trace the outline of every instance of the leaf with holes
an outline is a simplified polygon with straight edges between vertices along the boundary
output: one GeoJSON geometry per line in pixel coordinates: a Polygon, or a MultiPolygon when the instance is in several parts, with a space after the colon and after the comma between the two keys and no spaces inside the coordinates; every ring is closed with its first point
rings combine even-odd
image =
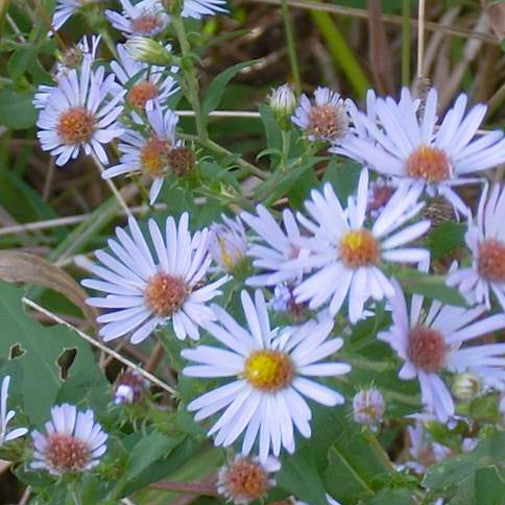
{"type": "MultiPolygon", "coordinates": [[[[21,300],[22,292],[10,284],[0,281],[0,348],[2,352],[1,358],[8,357],[12,358],[9,368],[17,378],[13,382],[23,398],[24,410],[33,424],[38,424],[48,419],[50,407],[57,401],[59,390],[64,383],[61,377],[66,375],[68,382],[86,384],[86,390],[91,392],[107,385],[104,377],[97,365],[88,344],[69,329],[63,326],[44,327],[30,318],[23,308],[21,300]]],[[[83,401],[81,396],[74,401],[83,401]]]]}

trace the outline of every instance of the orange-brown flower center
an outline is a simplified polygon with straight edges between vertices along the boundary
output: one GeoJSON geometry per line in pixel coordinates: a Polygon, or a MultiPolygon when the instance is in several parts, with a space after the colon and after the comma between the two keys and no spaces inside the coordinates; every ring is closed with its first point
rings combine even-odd
{"type": "Polygon", "coordinates": [[[160,29],[162,27],[163,23],[161,19],[158,16],[150,14],[143,14],[132,21],[131,26],[133,31],[141,35],[149,35],[153,32],[160,29]]]}
{"type": "Polygon", "coordinates": [[[357,268],[370,265],[376,265],[380,259],[380,245],[370,231],[363,229],[358,230],[353,230],[345,233],[341,239],[339,249],[341,257],[345,264],[351,268],[357,268]]]}
{"type": "Polygon", "coordinates": [[[58,433],[54,433],[48,437],[48,445],[44,452],[45,459],[50,467],[54,470],[59,473],[77,472],[82,471],[89,462],[91,458],[91,454],[88,445],[81,440],[72,436],[58,433]]]}
{"type": "Polygon", "coordinates": [[[442,181],[448,179],[451,175],[451,165],[448,157],[443,150],[426,145],[422,145],[418,149],[411,153],[406,162],[406,171],[408,175],[414,178],[423,179],[430,183],[442,181]]]}
{"type": "Polygon", "coordinates": [[[159,90],[156,85],[149,81],[143,81],[133,85],[129,91],[127,96],[127,100],[132,106],[138,110],[144,110],[146,105],[147,101],[156,98],[159,94],[159,90]]]}
{"type": "Polygon", "coordinates": [[[322,139],[330,141],[335,141],[341,138],[347,133],[349,125],[348,118],[342,106],[340,105],[335,106],[331,104],[326,104],[322,105],[314,105],[311,110],[309,116],[309,120],[308,133],[316,138],[322,139]]]}
{"type": "Polygon", "coordinates": [[[140,152],[140,160],[142,172],[146,175],[152,177],[162,177],[164,169],[167,167],[168,161],[168,156],[172,148],[170,140],[154,136],[152,136],[142,148],[140,152]]]}
{"type": "Polygon", "coordinates": [[[478,270],[481,276],[491,281],[500,282],[505,282],[505,244],[499,240],[493,239],[488,239],[481,243],[479,249],[478,266],[478,270]]]}
{"type": "Polygon", "coordinates": [[[262,350],[252,352],[245,362],[244,376],[253,387],[262,391],[272,393],[284,388],[290,384],[294,377],[295,373],[295,368],[288,354],[275,350],[262,350]]]}
{"type": "Polygon", "coordinates": [[[447,347],[441,334],[436,330],[422,326],[418,326],[409,331],[409,343],[408,354],[410,359],[415,366],[426,372],[435,372],[444,367],[446,361],[447,347]]]}
{"type": "Polygon", "coordinates": [[[189,294],[189,289],[185,282],[180,278],[164,273],[158,273],[149,279],[144,292],[144,299],[147,306],[157,315],[163,317],[171,317],[175,312],[181,308],[189,294]]]}
{"type": "Polygon", "coordinates": [[[226,484],[229,495],[233,501],[250,501],[259,499],[265,496],[270,486],[267,472],[261,465],[248,458],[242,458],[232,464],[226,475],[226,484]]]}
{"type": "Polygon", "coordinates": [[[95,116],[83,107],[74,107],[68,109],[60,114],[58,119],[57,132],[62,142],[67,145],[80,144],[84,143],[90,140],[95,129],[96,121],[95,116]]]}

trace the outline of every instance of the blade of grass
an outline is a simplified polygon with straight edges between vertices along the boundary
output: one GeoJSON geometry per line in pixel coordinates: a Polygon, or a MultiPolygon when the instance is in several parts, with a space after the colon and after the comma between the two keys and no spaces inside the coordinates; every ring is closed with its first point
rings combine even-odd
{"type": "Polygon", "coordinates": [[[301,95],[301,81],[299,67],[296,52],[296,48],[294,34],[289,12],[287,0],[282,0],[282,4],[281,4],[284,23],[285,34],[292,75],[295,89],[297,94],[301,95]]]}
{"type": "Polygon", "coordinates": [[[402,0],[402,62],[401,77],[403,86],[409,86],[411,77],[410,76],[410,65],[411,43],[410,17],[411,7],[411,0],[402,0]]]}

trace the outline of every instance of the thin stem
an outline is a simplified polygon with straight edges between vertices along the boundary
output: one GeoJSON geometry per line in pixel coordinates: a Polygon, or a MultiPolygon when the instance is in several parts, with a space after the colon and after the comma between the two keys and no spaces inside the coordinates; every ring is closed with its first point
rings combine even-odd
{"type": "Polygon", "coordinates": [[[402,3],[402,84],[407,87],[410,83],[410,64],[411,42],[410,18],[411,6],[411,0],[403,0],[402,3]]]}
{"type": "Polygon", "coordinates": [[[301,81],[299,67],[296,52],[295,38],[294,37],[293,28],[291,22],[287,0],[282,0],[281,6],[284,23],[285,34],[289,57],[292,75],[293,76],[294,86],[297,94],[300,95],[302,90],[301,87],[301,81]]]}
{"type": "Polygon", "coordinates": [[[82,502],[77,491],[77,481],[74,480],[68,484],[68,487],[73,501],[75,505],[82,505],[82,502]]]}
{"type": "Polygon", "coordinates": [[[379,460],[384,468],[389,472],[394,472],[395,470],[393,465],[389,457],[375,435],[371,431],[369,428],[364,428],[364,436],[368,443],[379,460]]]}
{"type": "Polygon", "coordinates": [[[206,496],[217,497],[218,493],[216,487],[211,485],[203,484],[199,482],[184,482],[166,481],[162,481],[149,485],[152,487],[169,491],[175,491],[175,492],[192,494],[202,496],[206,496]]]}
{"type": "Polygon", "coordinates": [[[153,375],[113,350],[107,347],[89,335],[80,330],[55,314],[46,309],[35,302],[23,296],[22,300],[24,304],[47,316],[53,321],[59,324],[61,324],[72,330],[87,342],[107,354],[136,371],[148,380],[173,395],[176,391],[174,389],[153,375]]]}
{"type": "Polygon", "coordinates": [[[291,139],[291,130],[282,130],[282,141],[281,164],[281,169],[284,173],[287,168],[287,164],[288,160],[290,143],[291,139]]]}
{"type": "Polygon", "coordinates": [[[424,49],[425,27],[425,0],[419,0],[418,11],[418,36],[417,59],[417,77],[422,79],[423,75],[424,49]]]}
{"type": "Polygon", "coordinates": [[[203,140],[208,138],[205,119],[202,114],[199,97],[199,85],[191,52],[191,48],[185,30],[184,24],[178,12],[172,16],[172,24],[179,42],[182,58],[182,68],[185,79],[184,91],[187,99],[195,113],[198,136],[203,140]]]}
{"type": "MultiPolygon", "coordinates": [[[[128,206],[118,190],[114,184],[110,179],[105,179],[105,183],[106,182],[117,201],[124,211],[128,216],[133,216],[128,206]]],[[[92,157],[97,167],[102,175],[105,169],[102,164],[94,152],[92,152],[92,157]]]]}

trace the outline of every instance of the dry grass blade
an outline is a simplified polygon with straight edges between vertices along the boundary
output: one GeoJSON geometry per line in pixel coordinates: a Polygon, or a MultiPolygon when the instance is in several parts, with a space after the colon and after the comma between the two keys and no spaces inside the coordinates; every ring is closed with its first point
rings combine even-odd
{"type": "Polygon", "coordinates": [[[489,4],[488,0],[480,0],[484,10],[485,11],[490,22],[491,27],[497,38],[501,42],[505,37],[505,3],[502,2],[498,3],[489,4]]]}
{"type": "Polygon", "coordinates": [[[370,65],[375,85],[380,94],[394,94],[395,88],[393,79],[392,60],[392,53],[388,46],[384,24],[381,17],[382,9],[381,0],[369,0],[368,5],[369,19],[368,17],[369,35],[369,57],[370,65]]]}
{"type": "Polygon", "coordinates": [[[96,319],[97,313],[94,309],[86,305],[85,301],[88,295],[71,276],[61,269],[43,258],[26,252],[4,250],[6,251],[0,251],[0,278],[10,282],[23,282],[34,283],[56,291],[64,296],[78,307],[92,326],[96,328],[96,319]]]}

